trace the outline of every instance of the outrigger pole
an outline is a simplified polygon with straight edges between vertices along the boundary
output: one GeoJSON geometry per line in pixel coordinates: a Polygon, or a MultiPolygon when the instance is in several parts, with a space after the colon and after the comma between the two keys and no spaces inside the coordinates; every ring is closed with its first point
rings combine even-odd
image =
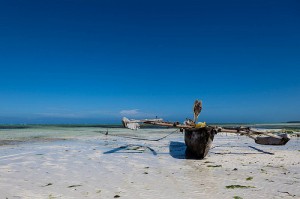
{"type": "Polygon", "coordinates": [[[247,136],[255,140],[256,144],[269,145],[285,145],[290,139],[287,134],[278,134],[276,135],[269,132],[258,131],[250,128],[251,127],[244,127],[228,128],[216,126],[206,126],[206,124],[202,125],[196,124],[197,119],[202,109],[202,101],[196,100],[193,107],[194,115],[194,120],[187,119],[182,125],[178,122],[167,122],[160,118],[159,119],[155,119],[131,120],[123,116],[122,122],[124,127],[134,130],[140,129],[140,123],[147,124],[164,127],[174,128],[178,128],[182,131],[194,131],[196,132],[204,128],[208,128],[213,129],[216,133],[221,132],[228,133],[232,133],[247,136]]]}

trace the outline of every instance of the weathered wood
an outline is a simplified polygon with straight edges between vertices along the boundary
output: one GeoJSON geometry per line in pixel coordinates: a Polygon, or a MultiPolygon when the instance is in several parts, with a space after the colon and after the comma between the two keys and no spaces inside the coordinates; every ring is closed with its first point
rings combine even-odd
{"type": "Polygon", "coordinates": [[[199,116],[202,109],[202,101],[200,101],[196,100],[194,103],[193,111],[194,113],[194,123],[197,123],[198,117],[199,116]]]}
{"type": "Polygon", "coordinates": [[[176,122],[172,123],[162,122],[161,122],[146,121],[143,123],[148,124],[160,126],[167,127],[182,128],[184,129],[193,128],[193,126],[187,125],[183,125],[176,122]]]}
{"type": "Polygon", "coordinates": [[[129,120],[128,118],[124,117],[123,117],[122,121],[123,127],[128,128],[132,130],[136,130],[140,128],[140,124],[138,123],[153,122],[163,122],[163,119],[158,118],[154,119],[150,119],[138,120],[129,120]]]}
{"type": "Polygon", "coordinates": [[[279,136],[277,136],[281,138],[267,137],[256,137],[255,139],[255,143],[265,145],[284,145],[291,139],[286,135],[288,134],[284,134],[279,136]]]}
{"type": "Polygon", "coordinates": [[[285,145],[290,139],[288,135],[287,134],[275,135],[268,132],[261,132],[253,130],[249,128],[240,128],[232,129],[219,128],[218,130],[219,132],[232,133],[238,134],[245,135],[255,140],[255,143],[263,145],[285,145]],[[263,135],[261,136],[253,136],[255,135],[263,135]]]}
{"type": "Polygon", "coordinates": [[[206,127],[202,128],[185,129],[185,138],[184,136],[186,147],[187,145],[186,154],[187,158],[191,158],[202,159],[206,156],[210,149],[214,138],[214,135],[218,132],[214,129],[216,128],[209,127],[206,127]]]}

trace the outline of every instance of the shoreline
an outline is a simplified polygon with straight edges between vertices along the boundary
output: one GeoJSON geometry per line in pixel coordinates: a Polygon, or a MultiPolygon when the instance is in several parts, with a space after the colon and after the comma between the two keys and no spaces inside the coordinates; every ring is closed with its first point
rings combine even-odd
{"type": "MultiPolygon", "coordinates": [[[[62,133],[63,137],[68,134],[68,139],[30,142],[13,145],[1,146],[0,171],[0,195],[9,198],[113,198],[117,197],[124,198],[230,198],[237,196],[244,198],[262,197],[267,198],[295,198],[300,197],[300,192],[297,188],[300,183],[300,175],[299,171],[300,161],[300,138],[294,138],[285,146],[265,146],[255,144],[252,139],[241,136],[221,134],[216,135],[212,148],[206,158],[202,160],[185,159],[185,147],[182,133],[173,134],[158,142],[130,139],[97,133],[91,129],[87,129],[79,132],[85,136],[80,136],[72,130],[62,133]],[[74,133],[73,137],[68,133],[74,133]]],[[[170,132],[166,130],[157,132],[152,130],[138,130],[139,136],[146,136],[152,138],[156,138],[170,132]]],[[[119,134],[128,133],[120,129],[119,134]]],[[[138,132],[128,131],[133,134],[138,132]]]]}

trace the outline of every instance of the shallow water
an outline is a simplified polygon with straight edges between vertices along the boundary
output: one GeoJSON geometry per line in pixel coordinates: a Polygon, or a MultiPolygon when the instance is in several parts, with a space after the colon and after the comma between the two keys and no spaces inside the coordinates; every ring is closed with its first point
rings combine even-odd
{"type": "Polygon", "coordinates": [[[160,129],[154,128],[142,129],[135,131],[129,129],[123,128],[109,127],[79,126],[66,126],[44,125],[23,126],[11,126],[10,127],[4,126],[0,131],[0,146],[7,145],[15,145],[28,143],[41,142],[47,142],[63,140],[96,140],[105,135],[113,138],[130,139],[145,141],[156,141],[162,139],[170,134],[178,132],[178,129],[160,129]]]}
{"type": "Polygon", "coordinates": [[[52,126],[32,126],[24,128],[1,128],[0,133],[0,139],[2,143],[0,154],[0,196],[12,198],[113,198],[118,194],[122,198],[233,198],[233,196],[239,196],[243,198],[300,198],[300,193],[298,187],[300,183],[300,175],[299,171],[300,161],[300,143],[298,138],[294,138],[284,146],[265,146],[255,144],[252,139],[242,136],[219,134],[215,136],[212,149],[204,160],[185,159],[185,147],[183,134],[173,129],[142,129],[135,131],[122,128],[95,126],[52,126]],[[239,185],[255,187],[247,189],[226,189],[231,185],[239,185]],[[251,181],[245,180],[249,177],[253,177],[251,181]]]}
{"type": "MultiPolygon", "coordinates": [[[[148,136],[153,136],[158,139],[166,133],[170,133],[177,130],[176,129],[156,128],[155,127],[151,128],[147,127],[141,129],[137,131],[133,131],[128,129],[122,128],[121,125],[0,125],[0,140],[15,140],[19,141],[24,140],[32,140],[36,138],[42,139],[57,138],[63,138],[67,139],[76,138],[78,139],[86,137],[96,136],[101,133],[103,134],[108,133],[111,135],[128,136],[132,136],[147,139],[148,136]]],[[[273,123],[271,124],[214,124],[212,125],[227,127],[250,126],[248,127],[267,129],[292,129],[297,132],[300,132],[300,123],[273,123]]]]}

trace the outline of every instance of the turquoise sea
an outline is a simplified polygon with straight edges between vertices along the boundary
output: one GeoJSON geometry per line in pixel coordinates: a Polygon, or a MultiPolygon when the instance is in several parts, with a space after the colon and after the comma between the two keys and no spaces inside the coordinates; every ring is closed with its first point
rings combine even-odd
{"type": "MultiPolygon", "coordinates": [[[[110,135],[129,137],[140,139],[158,139],[171,133],[178,129],[159,128],[151,126],[147,126],[143,127],[139,130],[135,131],[123,128],[120,124],[112,125],[102,125],[98,124],[92,125],[27,125],[22,125],[0,125],[0,146],[5,145],[16,144],[25,142],[48,141],[54,141],[74,139],[85,139],[99,136],[99,134],[104,134],[108,133],[110,135]]],[[[207,124],[210,125],[228,127],[247,126],[260,129],[272,129],[279,132],[282,129],[288,130],[295,132],[300,132],[300,123],[276,123],[254,124],[207,124]]]]}
{"type": "Polygon", "coordinates": [[[169,129],[163,128],[149,127],[145,128],[135,131],[125,128],[120,125],[0,125],[0,146],[7,145],[13,145],[31,142],[45,142],[54,141],[77,140],[90,140],[97,139],[103,135],[108,134],[112,136],[144,140],[151,139],[158,139],[173,132],[178,132],[178,129],[169,129]]]}

